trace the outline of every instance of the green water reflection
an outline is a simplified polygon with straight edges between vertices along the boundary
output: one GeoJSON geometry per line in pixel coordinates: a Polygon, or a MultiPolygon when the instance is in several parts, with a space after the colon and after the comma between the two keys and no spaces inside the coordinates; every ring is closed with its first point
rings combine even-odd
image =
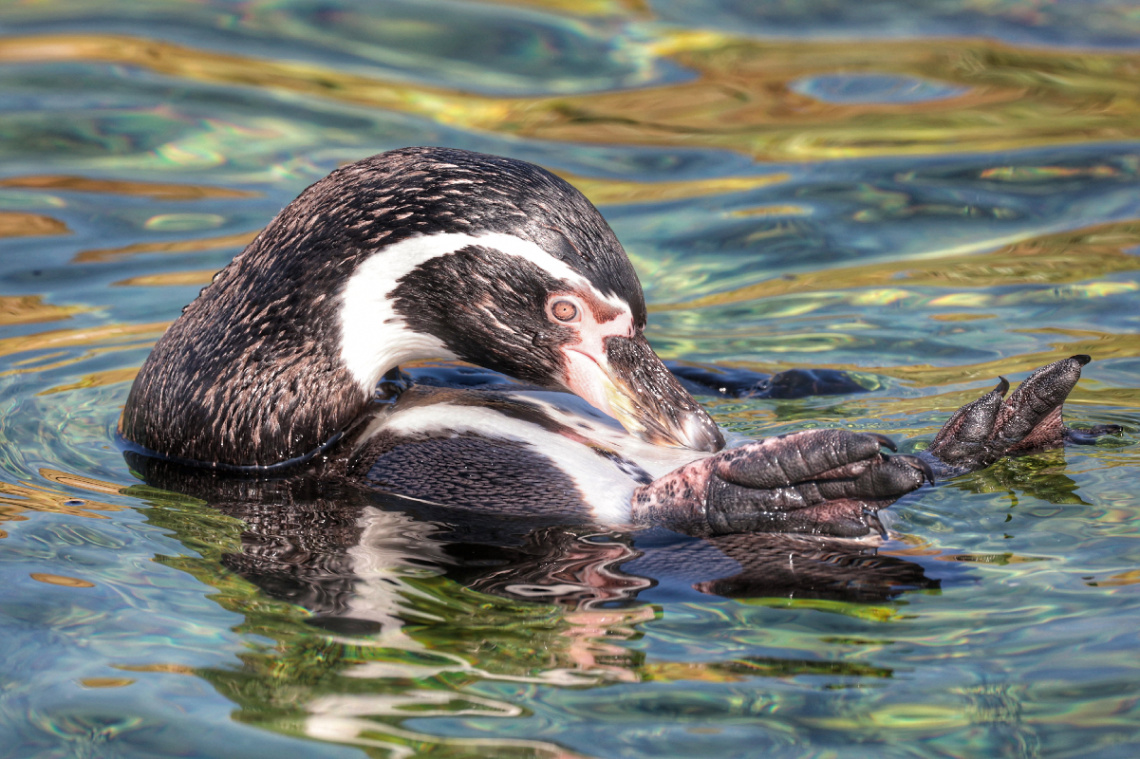
{"type": "Polygon", "coordinates": [[[1140,448],[1140,15],[1123,2],[742,3],[729,0],[186,2],[48,0],[0,7],[0,612],[0,756],[378,756],[1133,756],[1139,748],[1140,448]],[[724,547],[699,576],[675,570],[693,544],[550,527],[529,529],[511,546],[456,538],[406,504],[291,493],[290,507],[255,511],[239,498],[192,499],[141,485],[112,442],[119,409],[145,352],[182,306],[298,191],[342,162],[407,144],[444,144],[535,160],[569,178],[601,206],[638,267],[651,308],[650,338],[662,356],[773,371],[799,366],[849,369],[870,392],[793,401],[711,400],[719,423],[744,436],[831,425],[890,433],[909,451],[925,445],[950,411],[994,384],[1075,352],[1095,357],[1066,409],[1073,424],[1122,424],[1122,438],[1002,463],[915,494],[892,508],[892,539],[875,556],[836,554],[867,565],[866,587],[804,596],[784,573],[785,558],[811,563],[811,550],[770,538],[724,547]],[[740,579],[744,560],[763,571],[740,579]]]}

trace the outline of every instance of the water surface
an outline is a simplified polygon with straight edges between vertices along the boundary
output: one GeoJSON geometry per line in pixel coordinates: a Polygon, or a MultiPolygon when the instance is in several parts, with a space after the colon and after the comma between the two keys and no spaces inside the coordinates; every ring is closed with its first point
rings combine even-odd
{"type": "Polygon", "coordinates": [[[1140,494],[1140,119],[1140,15],[1119,2],[756,3],[611,0],[580,2],[169,2],[49,0],[0,8],[0,614],[0,756],[576,756],[1134,756],[1140,746],[1140,494]],[[850,369],[872,392],[792,401],[722,400],[709,404],[722,426],[754,436],[824,425],[889,433],[910,450],[927,443],[952,409],[1007,378],[1077,352],[1095,357],[1066,409],[1071,424],[1120,423],[1122,438],[1005,462],[909,496],[891,509],[892,540],[881,549],[937,583],[881,598],[819,598],[698,588],[649,559],[675,548],[666,538],[536,531],[519,550],[512,583],[456,574],[434,526],[395,505],[325,500],[312,510],[330,538],[287,571],[248,560],[308,533],[300,527],[143,485],[114,446],[113,429],[135,372],[161,331],[250,237],[303,188],[343,162],[413,144],[442,144],[535,160],[572,180],[601,208],[634,259],[651,305],[650,339],[664,357],[774,371],[795,366],[850,369]],[[521,581],[528,560],[556,556],[572,590],[559,595],[521,581]]]}

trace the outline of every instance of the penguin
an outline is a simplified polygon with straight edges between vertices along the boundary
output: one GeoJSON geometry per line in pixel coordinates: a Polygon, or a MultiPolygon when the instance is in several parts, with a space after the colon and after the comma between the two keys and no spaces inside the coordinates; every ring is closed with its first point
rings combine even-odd
{"type": "Polygon", "coordinates": [[[1064,435],[1059,411],[1088,357],[1074,357],[1043,368],[1007,399],[1008,383],[957,413],[935,443],[940,458],[885,454],[895,445],[882,435],[837,430],[811,430],[761,440],[732,442],[653,351],[644,335],[648,313],[638,277],[616,236],[590,202],[566,181],[528,162],[448,148],[422,147],[394,150],[341,167],[300,193],[187,307],[155,345],[132,385],[118,427],[119,438],[135,465],[206,472],[215,477],[326,479],[476,514],[576,521],[616,528],[658,526],[696,536],[773,531],[848,537],[885,532],[877,513],[933,478],[935,465],[967,469],[986,465],[1009,450],[1060,444],[1064,435]],[[427,360],[459,362],[483,369],[492,380],[474,386],[444,387],[401,373],[400,367],[427,360]]]}

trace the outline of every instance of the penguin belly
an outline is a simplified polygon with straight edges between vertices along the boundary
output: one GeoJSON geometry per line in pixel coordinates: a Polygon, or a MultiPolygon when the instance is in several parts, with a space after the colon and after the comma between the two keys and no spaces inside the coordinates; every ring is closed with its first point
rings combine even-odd
{"type": "Polygon", "coordinates": [[[447,507],[511,516],[556,518],[567,523],[594,523],[611,526],[628,525],[632,491],[695,458],[693,452],[646,444],[576,397],[551,391],[461,389],[415,386],[381,409],[353,443],[348,473],[375,489],[447,507]]]}

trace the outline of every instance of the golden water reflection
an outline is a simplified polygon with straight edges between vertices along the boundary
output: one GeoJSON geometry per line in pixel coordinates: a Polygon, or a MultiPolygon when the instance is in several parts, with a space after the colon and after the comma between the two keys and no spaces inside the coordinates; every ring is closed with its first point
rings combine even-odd
{"type": "Polygon", "coordinates": [[[56,321],[69,318],[75,314],[90,311],[89,307],[74,305],[60,305],[44,303],[41,295],[27,295],[25,296],[0,296],[0,326],[56,321]]]}
{"type": "MultiPolygon", "coordinates": [[[[66,492],[52,488],[28,483],[14,484],[0,481],[0,521],[18,521],[28,518],[22,514],[27,511],[62,514],[93,519],[107,519],[104,514],[95,512],[118,511],[123,507],[99,501],[78,498],[66,492]]],[[[48,481],[99,493],[120,493],[122,487],[83,476],[44,468],[39,471],[40,477],[48,481]]]]}
{"type": "Polygon", "coordinates": [[[136,37],[91,34],[7,38],[0,46],[0,62],[82,61],[135,66],[193,80],[284,91],[414,114],[442,124],[551,141],[593,144],[677,145],[730,149],[766,160],[817,160],[843,157],[1025,149],[1036,146],[1137,139],[1140,132],[1140,53],[1083,51],[1078,55],[1065,51],[1020,47],[988,40],[881,40],[872,46],[862,42],[742,39],[716,32],[658,28],[651,51],[699,74],[694,80],[639,89],[576,95],[500,98],[349,73],[311,63],[257,59],[136,37]],[[897,74],[963,87],[964,95],[915,103],[828,104],[795,91],[791,84],[803,78],[835,72],[897,74]]]}
{"type": "MultiPolygon", "coordinates": [[[[1049,234],[1005,245],[992,252],[923,257],[917,260],[897,260],[860,266],[826,269],[783,276],[678,303],[658,303],[650,306],[651,311],[699,308],[785,295],[865,288],[888,288],[898,290],[900,286],[995,289],[1008,285],[1027,284],[1051,286],[1082,283],[1119,274],[1140,271],[1140,257],[1129,251],[1140,244],[1140,221],[1131,220],[1083,229],[1049,234]]],[[[944,296],[933,305],[957,305],[952,298],[965,296],[972,299],[960,305],[978,308],[1001,297],[984,293],[953,293],[944,296]]],[[[1140,283],[1125,280],[1108,283],[1119,289],[1140,290],[1140,283]]]]}
{"type": "Polygon", "coordinates": [[[114,324],[85,328],[63,329],[0,339],[0,357],[24,353],[33,353],[31,357],[12,362],[13,368],[0,372],[0,377],[38,372],[79,363],[92,357],[151,345],[164,331],[170,322],[138,324],[114,324]],[[72,348],[86,348],[81,354],[73,355],[68,351],[72,348]]]}
{"type": "Polygon", "coordinates": [[[4,211],[0,213],[0,238],[48,236],[71,234],[70,230],[64,222],[48,216],[29,213],[4,211]]]}
{"type": "Polygon", "coordinates": [[[257,197],[260,193],[229,188],[192,185],[95,178],[67,175],[28,175],[0,179],[0,187],[9,187],[42,190],[59,190],[77,192],[138,196],[160,201],[181,201],[224,198],[229,199],[257,197]]]}
{"type": "Polygon", "coordinates": [[[84,250],[77,253],[73,260],[76,263],[98,263],[119,260],[133,256],[159,253],[168,254],[194,253],[231,248],[241,248],[253,240],[258,231],[250,231],[205,238],[194,238],[169,241],[137,243],[119,247],[84,250]]]}
{"type": "Polygon", "coordinates": [[[203,285],[209,284],[217,272],[216,268],[189,271],[169,272],[160,274],[142,275],[129,278],[113,283],[117,286],[128,286],[151,287],[203,285]]]}

